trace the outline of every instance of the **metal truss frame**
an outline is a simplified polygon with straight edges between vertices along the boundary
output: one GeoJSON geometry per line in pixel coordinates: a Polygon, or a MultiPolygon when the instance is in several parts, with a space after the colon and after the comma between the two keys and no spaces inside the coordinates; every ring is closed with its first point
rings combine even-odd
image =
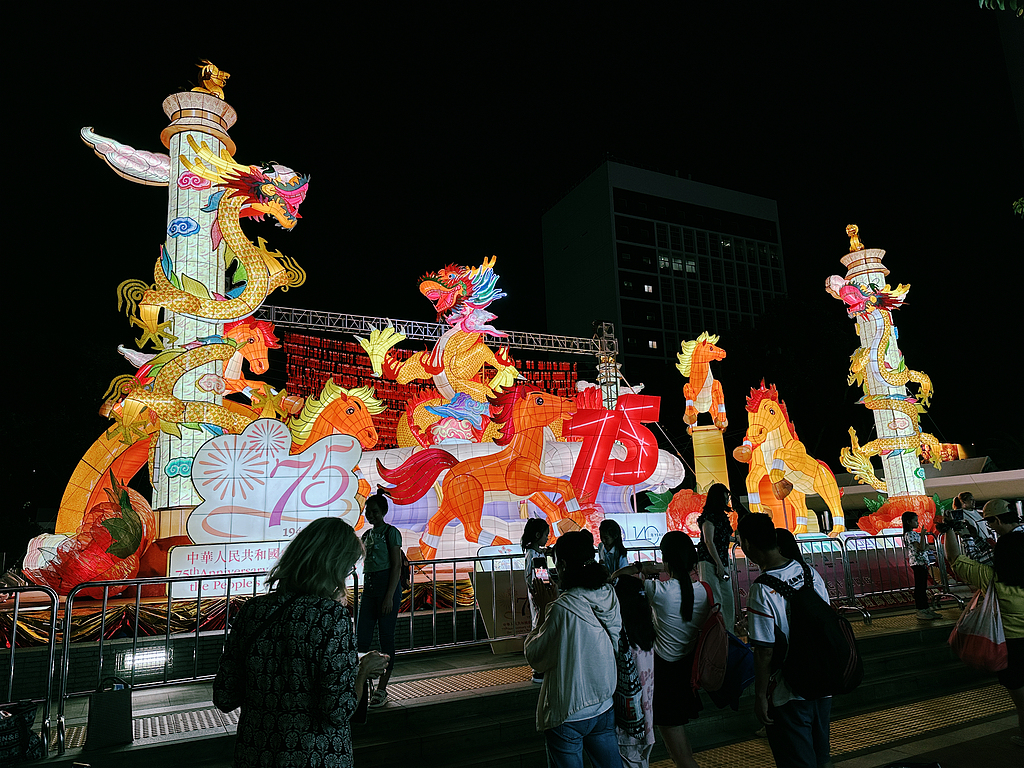
{"type": "MultiPolygon", "coordinates": [[[[262,305],[254,315],[255,319],[270,321],[276,326],[332,333],[345,333],[365,336],[375,329],[382,329],[390,325],[411,340],[436,341],[449,327],[438,323],[355,315],[314,310],[262,305]]],[[[508,331],[506,336],[491,342],[520,350],[552,352],[571,355],[602,356],[610,355],[614,358],[619,351],[616,337],[605,335],[602,339],[564,336],[518,331],[508,331]]]]}

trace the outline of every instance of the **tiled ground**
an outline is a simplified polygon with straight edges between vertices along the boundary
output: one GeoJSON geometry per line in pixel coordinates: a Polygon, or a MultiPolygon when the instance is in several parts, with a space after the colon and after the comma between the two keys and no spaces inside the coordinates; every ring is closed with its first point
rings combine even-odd
{"type": "MultiPolygon", "coordinates": [[[[899,759],[907,759],[923,753],[937,750],[947,752],[963,741],[982,738],[987,758],[964,764],[976,768],[995,768],[1017,764],[1011,758],[1024,759],[1024,751],[1010,745],[1008,729],[1016,726],[1016,718],[1009,697],[1001,686],[991,685],[979,689],[833,721],[830,728],[832,753],[836,768],[875,768],[899,759]],[[996,761],[988,762],[989,752],[996,761]],[[998,762],[1002,756],[1008,762],[998,762]]],[[[771,766],[773,762],[767,739],[754,739],[697,753],[697,759],[702,768],[739,768],[743,766],[771,766]]],[[[671,760],[652,763],[651,768],[672,768],[671,760]]],[[[948,768],[948,756],[940,759],[944,768],[948,768]]]]}
{"type": "MultiPolygon", "coordinates": [[[[831,733],[836,768],[877,768],[898,759],[939,760],[943,767],[1021,765],[1024,751],[1010,745],[1008,739],[1016,724],[1009,698],[1000,686],[990,685],[976,690],[833,721],[831,733]]],[[[457,695],[480,696],[487,689],[518,687],[528,683],[529,671],[520,653],[492,654],[488,646],[455,652],[401,657],[392,686],[390,707],[414,706],[457,695]]],[[[212,708],[210,683],[135,690],[133,698],[137,743],[129,750],[138,759],[140,747],[235,732],[234,718],[222,715],[212,708]]],[[[766,739],[753,739],[697,753],[697,760],[703,768],[759,767],[773,765],[766,739]]],[[[876,616],[870,625],[854,620],[854,629],[860,637],[902,633],[937,623],[951,625],[953,610],[947,611],[951,615],[936,622],[923,623],[909,612],[876,616]]],[[[83,735],[87,716],[87,697],[67,701],[68,746],[73,748],[83,735]]],[[[145,762],[160,766],[158,750],[147,755],[145,762]]],[[[669,768],[670,762],[653,763],[653,768],[669,768]]]]}

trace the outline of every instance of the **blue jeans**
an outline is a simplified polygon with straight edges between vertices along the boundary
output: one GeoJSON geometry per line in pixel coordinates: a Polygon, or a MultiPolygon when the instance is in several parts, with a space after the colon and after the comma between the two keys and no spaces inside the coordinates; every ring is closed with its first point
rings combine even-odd
{"type": "Polygon", "coordinates": [[[769,713],[775,723],[766,728],[771,750],[778,768],[818,768],[828,763],[830,756],[829,734],[831,698],[826,697],[814,700],[794,700],[774,709],[769,713]]]}
{"type": "Polygon", "coordinates": [[[359,653],[369,652],[375,625],[379,630],[380,651],[390,657],[387,667],[381,678],[379,685],[385,688],[390,678],[394,665],[395,645],[395,629],[402,597],[401,583],[397,584],[393,599],[393,607],[391,612],[387,614],[382,613],[381,606],[386,595],[390,573],[389,569],[364,574],[365,582],[360,603],[357,625],[357,649],[359,653]]]}
{"type": "Polygon", "coordinates": [[[619,751],[615,730],[614,706],[603,713],[587,720],[567,722],[545,731],[546,750],[549,768],[584,768],[582,753],[585,748],[594,768],[622,768],[622,761],[619,751]]]}

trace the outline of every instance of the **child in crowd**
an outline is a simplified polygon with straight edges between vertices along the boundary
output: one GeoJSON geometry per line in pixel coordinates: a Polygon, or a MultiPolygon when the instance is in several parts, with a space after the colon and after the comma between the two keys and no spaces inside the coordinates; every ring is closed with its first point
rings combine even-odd
{"type": "MultiPolygon", "coordinates": [[[[525,578],[528,591],[528,598],[531,614],[531,629],[535,629],[541,619],[532,592],[532,588],[536,567],[547,567],[547,549],[546,545],[550,534],[549,524],[545,520],[538,518],[529,518],[526,523],[521,539],[521,545],[525,558],[525,578]]],[[[533,670],[532,682],[539,684],[543,683],[543,672],[533,670]]]]}
{"type": "Polygon", "coordinates": [[[903,544],[908,562],[913,573],[915,606],[917,610],[917,618],[925,620],[940,619],[940,615],[929,607],[927,593],[928,568],[930,564],[927,554],[927,547],[923,534],[916,530],[919,524],[918,515],[912,512],[906,512],[902,514],[903,532],[903,544]]]}
{"type": "Polygon", "coordinates": [[[598,549],[599,560],[603,563],[611,574],[629,565],[627,552],[624,546],[621,527],[614,521],[606,518],[600,523],[599,530],[601,542],[598,549]]]}

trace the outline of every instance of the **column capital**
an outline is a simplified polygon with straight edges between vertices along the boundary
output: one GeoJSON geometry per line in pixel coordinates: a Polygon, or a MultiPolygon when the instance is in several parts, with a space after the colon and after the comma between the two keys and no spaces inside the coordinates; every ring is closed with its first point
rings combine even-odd
{"type": "Polygon", "coordinates": [[[164,101],[162,107],[172,122],[161,132],[161,140],[166,148],[170,148],[171,137],[181,132],[192,131],[209,134],[223,143],[229,154],[235,155],[236,147],[227,130],[237,121],[237,113],[227,102],[210,94],[199,92],[182,92],[170,95],[164,101]]]}

